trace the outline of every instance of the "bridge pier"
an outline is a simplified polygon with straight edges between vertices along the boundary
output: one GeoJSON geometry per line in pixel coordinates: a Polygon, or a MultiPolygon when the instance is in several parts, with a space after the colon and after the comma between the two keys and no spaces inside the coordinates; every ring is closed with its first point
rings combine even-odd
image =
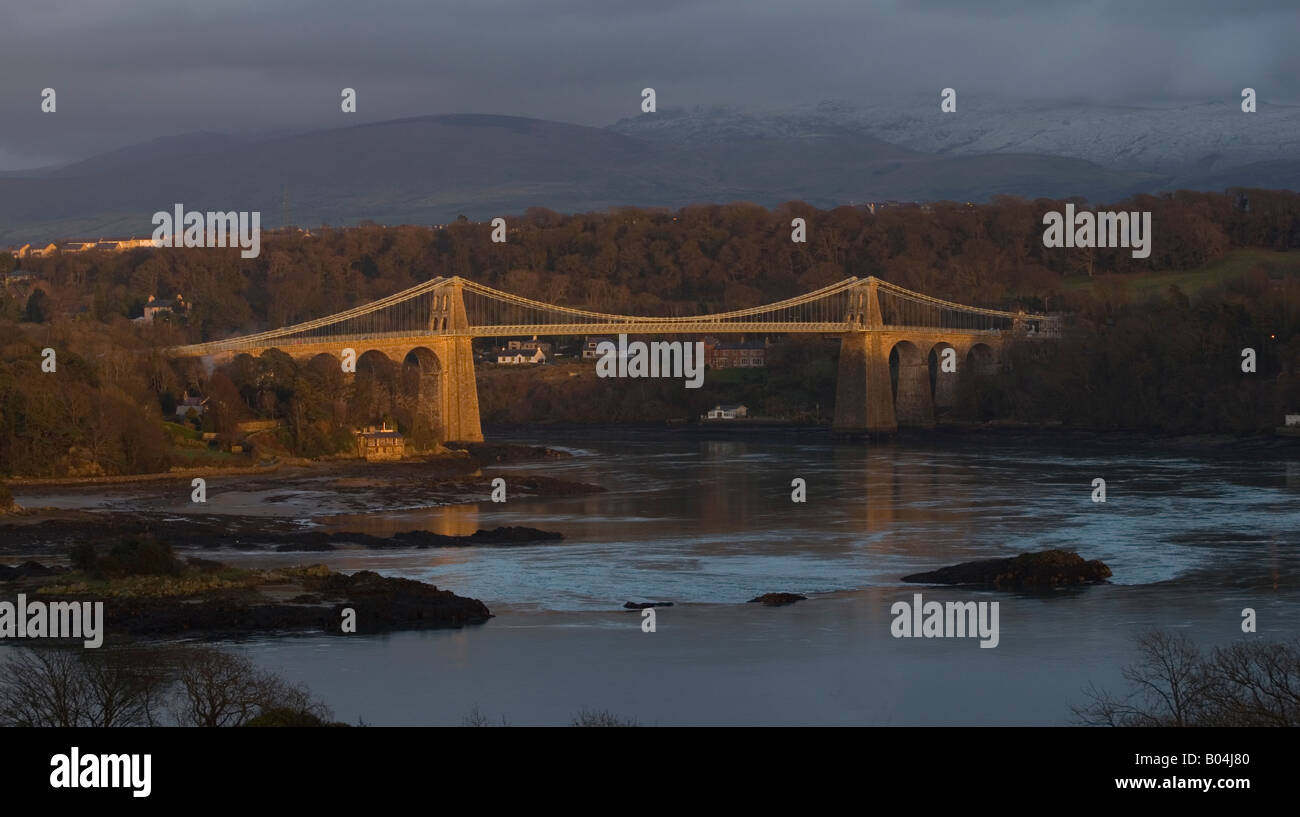
{"type": "Polygon", "coordinates": [[[441,435],[444,441],[480,442],[484,439],[481,428],[471,338],[467,336],[450,336],[438,341],[437,352],[443,367],[442,372],[440,418],[442,422],[441,435]]]}
{"type": "MultiPolygon", "coordinates": [[[[898,427],[894,408],[888,352],[879,333],[862,331],[842,335],[837,380],[836,404],[832,432],[838,435],[852,435],[895,432],[898,427]]],[[[928,393],[928,374],[925,385],[928,393]]]]}

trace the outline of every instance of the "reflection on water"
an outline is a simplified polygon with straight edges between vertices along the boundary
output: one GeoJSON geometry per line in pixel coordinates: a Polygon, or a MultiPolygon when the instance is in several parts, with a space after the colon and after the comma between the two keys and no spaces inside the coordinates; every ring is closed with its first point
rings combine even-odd
{"type": "MultiPolygon", "coordinates": [[[[415,528],[456,536],[499,526],[531,526],[564,533],[563,543],[520,547],[374,551],[355,548],[308,554],[254,550],[225,557],[243,564],[282,564],[316,560],[344,570],[372,569],[429,581],[484,600],[494,610],[608,610],[630,599],[671,600],[680,603],[742,602],[764,592],[824,593],[898,584],[900,576],[957,562],[1053,547],[1070,549],[1112,565],[1115,584],[1137,585],[1174,580],[1216,586],[1292,589],[1296,584],[1300,497],[1294,448],[1278,446],[1276,455],[1233,459],[1141,452],[1096,437],[1077,442],[1055,435],[934,435],[866,444],[833,443],[823,434],[712,438],[664,431],[598,428],[495,436],[494,440],[568,448],[574,457],[489,468],[492,475],[537,474],[599,484],[606,493],[543,499],[513,496],[507,502],[411,507],[410,471],[377,469],[361,481],[308,472],[282,481],[272,490],[211,479],[204,512],[300,519],[333,530],[385,535],[415,528]],[[1091,502],[1093,478],[1107,481],[1107,503],[1091,502]],[[807,502],[791,502],[792,479],[806,481],[807,502]],[[386,486],[401,483],[400,502],[386,486]]],[[[64,505],[156,508],[158,486],[125,486],[108,494],[64,490],[58,497],[64,505]]],[[[19,495],[23,504],[44,505],[40,496],[19,495]]],[[[175,513],[195,512],[194,505],[180,501],[175,513]]]]}
{"type": "MultiPolygon", "coordinates": [[[[504,475],[534,473],[603,485],[603,494],[410,509],[387,507],[380,488],[369,512],[344,514],[321,482],[283,485],[276,507],[248,493],[224,509],[305,516],[328,529],[384,534],[417,528],[453,535],[509,524],[562,531],[563,543],[537,546],[375,551],[356,548],[305,554],[258,551],[221,556],[244,565],[317,561],[345,570],[366,569],[423,579],[485,601],[498,617],[482,626],[454,631],[264,640],[247,647],[258,662],[311,687],[349,721],[456,724],[473,706],[520,724],[564,723],[581,707],[603,708],[650,723],[1063,723],[1088,682],[1114,686],[1133,655],[1132,636],[1155,627],[1179,630],[1208,645],[1240,639],[1240,610],[1257,609],[1263,637],[1291,637],[1300,614],[1300,464],[1286,447],[1271,455],[1213,459],[1135,451],[1094,439],[1073,443],[1056,436],[931,436],[873,444],[836,444],[816,434],[722,439],[625,429],[540,432],[496,440],[573,449],[574,458],[488,469],[504,475]],[[918,591],[899,577],[938,566],[1052,547],[1071,549],[1112,565],[1113,584],[1040,595],[923,588],[927,598],[1000,600],[1000,646],[982,651],[974,641],[891,638],[889,605],[918,591]],[[628,599],[675,601],[659,612],[657,633],[641,633],[638,615],[618,609],[628,599]],[[773,590],[805,593],[811,600],[775,610],[741,602],[773,590]],[[807,503],[791,502],[792,479],[807,481],[807,503]],[[1093,478],[1107,481],[1107,503],[1091,502],[1093,478]]],[[[86,493],[81,506],[102,505],[103,497],[86,493]]],[[[114,499],[149,506],[145,494],[114,499]]],[[[219,499],[204,512],[223,513],[219,499]]]]}
{"type": "Polygon", "coordinates": [[[426,530],[441,535],[455,536],[472,534],[481,527],[478,506],[472,504],[445,506],[406,512],[400,515],[371,513],[361,514],[342,514],[326,517],[320,521],[330,529],[365,533],[374,536],[389,536],[395,533],[416,529],[426,530]]]}

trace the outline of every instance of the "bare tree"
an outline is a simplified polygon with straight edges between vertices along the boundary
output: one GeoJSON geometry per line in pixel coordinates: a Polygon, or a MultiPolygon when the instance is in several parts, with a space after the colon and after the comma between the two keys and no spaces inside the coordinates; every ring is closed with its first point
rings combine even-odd
{"type": "Polygon", "coordinates": [[[476,705],[462,718],[461,725],[465,727],[490,727],[497,726],[508,727],[510,724],[503,714],[500,717],[499,723],[495,722],[476,705]]]}
{"type": "Polygon", "coordinates": [[[1076,721],[1087,725],[1132,726],[1300,726],[1300,641],[1289,643],[1264,642],[1240,643],[1215,649],[1208,657],[1185,636],[1153,631],[1138,638],[1139,662],[1124,668],[1123,676],[1132,686],[1127,695],[1119,696],[1091,685],[1086,691],[1091,703],[1073,709],[1076,721]]]}
{"type": "Polygon", "coordinates": [[[313,715],[324,720],[332,716],[329,710],[314,700],[306,690],[294,686],[272,674],[258,671],[247,657],[210,648],[198,648],[189,652],[178,673],[179,688],[173,711],[178,724],[207,727],[243,726],[265,711],[273,710],[313,715]]]}
{"type": "Polygon", "coordinates": [[[158,726],[157,711],[173,681],[150,658],[149,654],[133,651],[112,651],[85,657],[82,661],[85,693],[88,703],[87,726],[158,726]]]}
{"type": "Polygon", "coordinates": [[[1091,705],[1073,709],[1076,719],[1087,725],[1128,726],[1190,726],[1198,723],[1208,707],[1208,693],[1213,681],[1205,669],[1202,654],[1185,634],[1174,635],[1163,631],[1152,631],[1137,638],[1140,655],[1138,662],[1123,669],[1123,677],[1135,687],[1125,697],[1118,697],[1090,685],[1086,693],[1092,700],[1091,705]]]}
{"type": "Polygon", "coordinates": [[[156,725],[155,713],[159,699],[170,682],[151,662],[131,653],[118,651],[87,652],[57,648],[15,650],[7,657],[0,683],[0,724],[15,726],[54,726],[111,727],[156,725]]]}
{"type": "Polygon", "coordinates": [[[1300,640],[1289,644],[1247,643],[1216,649],[1212,666],[1214,682],[1208,693],[1214,716],[1214,725],[1282,726],[1300,726],[1300,640]]]}
{"type": "Polygon", "coordinates": [[[8,655],[0,679],[0,723],[7,726],[32,727],[73,727],[86,725],[84,708],[87,704],[86,684],[79,658],[69,650],[49,648],[45,649],[16,649],[8,655]]]}

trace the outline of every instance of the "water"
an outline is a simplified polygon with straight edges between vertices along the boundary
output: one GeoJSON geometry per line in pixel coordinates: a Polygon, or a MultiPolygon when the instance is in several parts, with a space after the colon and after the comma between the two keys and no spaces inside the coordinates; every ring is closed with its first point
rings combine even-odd
{"type": "Polygon", "coordinates": [[[744,437],[610,428],[492,435],[494,440],[567,448],[573,458],[488,469],[506,475],[534,472],[606,486],[603,494],[438,507],[387,507],[364,514],[338,512],[356,504],[327,482],[285,486],[272,501],[232,490],[223,503],[220,481],[210,480],[207,512],[290,514],[312,525],[380,534],[417,528],[457,534],[507,524],[562,531],[564,543],[524,547],[282,554],[253,552],[221,556],[240,565],[312,561],[421,579],[484,601],[498,616],[485,625],[458,630],[355,636],[260,639],[243,645],[259,663],[311,688],[344,720],[384,724],[456,724],[472,707],[517,724],[562,724],[584,706],[661,724],[1050,724],[1067,722],[1087,683],[1116,687],[1136,634],[1156,627],[1182,630],[1206,646],[1249,637],[1286,638],[1300,630],[1300,481],[1294,452],[1230,457],[1136,450],[1126,443],[1043,435],[935,435],[873,445],[834,443],[816,433],[744,437]],[[899,582],[900,576],[954,563],[1052,547],[1069,549],[1112,566],[1113,583],[1041,596],[920,587],[899,582]],[[894,639],[889,606],[918,592],[928,600],[999,601],[1000,644],[983,650],[975,639],[894,639]],[[657,611],[657,632],[642,633],[639,614],[619,609],[626,600],[673,601],[657,611]],[[782,609],[742,603],[759,594],[778,591],[801,592],[811,599],[782,609]],[[1258,611],[1259,635],[1240,633],[1243,607],[1258,611]],[[807,503],[790,501],[794,478],[806,480],[807,503]],[[1093,503],[1093,479],[1106,479],[1107,502],[1093,503]]]}

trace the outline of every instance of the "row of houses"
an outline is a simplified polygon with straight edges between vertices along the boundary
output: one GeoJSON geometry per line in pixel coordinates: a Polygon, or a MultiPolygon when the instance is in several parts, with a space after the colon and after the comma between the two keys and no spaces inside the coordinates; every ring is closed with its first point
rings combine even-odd
{"type": "Polygon", "coordinates": [[[36,246],[25,244],[9,250],[10,254],[17,258],[26,258],[47,257],[59,253],[65,254],[92,251],[123,251],[145,247],[154,247],[153,238],[130,237],[121,239],[99,239],[95,241],[69,241],[36,246]]]}

